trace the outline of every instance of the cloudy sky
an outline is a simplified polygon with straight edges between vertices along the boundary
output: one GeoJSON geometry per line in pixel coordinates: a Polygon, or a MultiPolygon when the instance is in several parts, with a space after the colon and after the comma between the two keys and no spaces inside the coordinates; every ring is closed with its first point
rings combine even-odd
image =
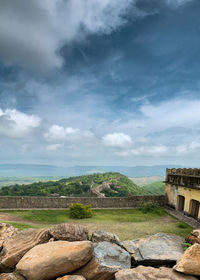
{"type": "Polygon", "coordinates": [[[200,0],[194,0],[34,0],[0,0],[0,163],[34,163],[64,165],[132,165],[176,164],[200,166],[200,17],[200,0]]]}

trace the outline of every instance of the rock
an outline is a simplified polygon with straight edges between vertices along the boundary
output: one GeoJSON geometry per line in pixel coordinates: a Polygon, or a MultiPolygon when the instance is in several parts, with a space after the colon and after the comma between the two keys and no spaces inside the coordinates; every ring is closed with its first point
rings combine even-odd
{"type": "Polygon", "coordinates": [[[75,275],[69,275],[67,276],[62,277],[55,279],[58,280],[86,280],[83,276],[75,275]]]}
{"type": "Polygon", "coordinates": [[[137,268],[131,269],[122,270],[116,273],[115,275],[115,279],[118,280],[196,280],[196,278],[192,276],[189,276],[176,272],[169,268],[165,267],[156,268],[150,267],[138,266],[137,268]]]}
{"type": "Polygon", "coordinates": [[[76,242],[60,241],[56,241],[40,245],[37,245],[24,255],[24,256],[19,262],[16,267],[18,272],[23,275],[26,279],[31,280],[46,280],[53,279],[71,272],[81,267],[87,263],[92,257],[93,249],[92,243],[89,241],[80,241],[76,242]]]}
{"type": "Polygon", "coordinates": [[[0,274],[0,280],[25,280],[24,277],[23,277],[20,275],[16,273],[4,273],[0,274]]]}
{"type": "Polygon", "coordinates": [[[182,257],[174,267],[175,270],[186,274],[196,275],[200,275],[200,244],[198,244],[196,243],[187,249],[182,257]]]}
{"type": "Polygon", "coordinates": [[[194,229],[188,237],[186,237],[185,241],[188,243],[193,244],[197,243],[200,244],[200,229],[195,229],[195,231],[194,229]]]}
{"type": "Polygon", "coordinates": [[[91,261],[85,266],[79,270],[76,271],[75,274],[84,276],[87,280],[102,280],[106,279],[107,280],[114,279],[114,275],[118,270],[123,269],[130,268],[131,266],[131,258],[129,254],[123,249],[119,246],[118,245],[107,242],[100,242],[95,246],[94,251],[94,255],[91,261]]]}
{"type": "Polygon", "coordinates": [[[98,230],[99,231],[95,231],[92,235],[91,240],[93,242],[101,242],[106,241],[112,243],[117,243],[115,244],[120,245],[120,241],[117,235],[116,235],[112,233],[107,232],[98,230]]]}
{"type": "Polygon", "coordinates": [[[45,229],[28,229],[22,231],[11,237],[6,239],[3,244],[3,248],[1,252],[0,265],[0,271],[3,272],[8,272],[8,268],[13,268],[18,262],[25,254],[25,253],[38,244],[45,243],[46,241],[47,243],[50,238],[49,230],[45,229]]]}
{"type": "Polygon", "coordinates": [[[2,248],[3,243],[6,238],[11,237],[17,233],[18,233],[18,229],[9,224],[4,223],[0,223],[0,248],[2,248]]]}
{"type": "Polygon", "coordinates": [[[160,233],[153,235],[149,236],[136,240],[130,241],[126,241],[122,242],[122,246],[129,252],[135,262],[139,264],[152,265],[157,265],[174,264],[183,254],[183,239],[180,237],[175,235],[160,233]]]}
{"type": "Polygon", "coordinates": [[[50,230],[50,234],[52,235],[55,240],[59,240],[74,241],[81,241],[88,240],[88,229],[85,227],[81,225],[68,223],[62,223],[64,224],[59,224],[55,226],[50,230]]]}

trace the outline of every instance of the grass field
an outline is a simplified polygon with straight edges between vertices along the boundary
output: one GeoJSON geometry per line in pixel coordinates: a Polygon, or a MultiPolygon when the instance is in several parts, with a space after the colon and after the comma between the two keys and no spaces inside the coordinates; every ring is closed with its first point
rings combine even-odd
{"type": "Polygon", "coordinates": [[[149,234],[153,234],[158,232],[173,233],[184,237],[189,234],[192,229],[191,227],[184,223],[179,221],[168,214],[163,210],[159,213],[148,213],[144,214],[140,209],[124,209],[108,210],[102,209],[100,210],[93,210],[93,217],[88,219],[74,220],[69,218],[67,210],[35,210],[5,211],[0,211],[0,221],[9,223],[20,229],[33,228],[51,227],[55,224],[59,223],[68,222],[77,223],[86,225],[91,233],[95,230],[103,230],[115,233],[123,240],[139,238],[149,234]]]}

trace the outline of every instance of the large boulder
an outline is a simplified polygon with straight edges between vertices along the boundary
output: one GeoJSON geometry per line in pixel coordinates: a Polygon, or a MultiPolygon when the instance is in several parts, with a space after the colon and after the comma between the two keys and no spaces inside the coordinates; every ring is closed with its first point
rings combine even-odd
{"type": "Polygon", "coordinates": [[[66,275],[68,276],[64,276],[56,279],[57,280],[84,280],[86,279],[82,276],[76,275],[66,275]]]}
{"type": "Polygon", "coordinates": [[[48,242],[48,241],[50,237],[49,230],[45,229],[29,229],[22,231],[11,237],[6,239],[3,244],[3,248],[1,252],[0,263],[0,271],[3,272],[7,272],[16,265],[21,258],[25,255],[25,253],[35,246],[43,243],[48,242]]]}
{"type": "Polygon", "coordinates": [[[58,240],[75,241],[81,241],[88,240],[88,229],[84,226],[78,224],[64,223],[63,224],[59,224],[55,226],[50,230],[50,234],[53,236],[54,240],[58,240]]]}
{"type": "Polygon", "coordinates": [[[175,270],[186,274],[197,275],[199,275],[200,277],[200,244],[198,244],[196,243],[187,249],[182,257],[174,267],[175,270]]]}
{"type": "Polygon", "coordinates": [[[53,279],[60,276],[65,275],[81,267],[87,263],[91,259],[93,251],[93,247],[91,242],[89,241],[67,242],[69,241],[54,241],[42,245],[38,245],[33,248],[28,252],[24,256],[19,262],[16,267],[18,272],[24,276],[28,280],[46,280],[53,279]]]}
{"type": "Polygon", "coordinates": [[[18,229],[9,224],[4,223],[0,223],[0,248],[2,248],[3,243],[6,238],[11,237],[16,234],[18,233],[18,229]]]}
{"type": "Polygon", "coordinates": [[[24,280],[26,279],[17,273],[3,273],[1,274],[0,275],[0,280],[24,280]]]}
{"type": "Polygon", "coordinates": [[[122,270],[116,273],[115,275],[115,279],[118,280],[197,280],[195,277],[189,276],[176,272],[169,268],[165,267],[156,268],[150,267],[139,266],[136,268],[132,269],[122,270]]]}
{"type": "Polygon", "coordinates": [[[152,265],[161,265],[174,264],[183,254],[183,245],[184,240],[180,237],[175,235],[160,233],[153,235],[149,236],[137,240],[127,241],[122,242],[122,246],[129,252],[132,257],[133,261],[139,264],[152,265]]]}
{"type": "Polygon", "coordinates": [[[200,244],[200,229],[195,229],[195,231],[194,229],[188,237],[186,237],[185,241],[188,243],[194,244],[196,243],[200,244]]]}
{"type": "Polygon", "coordinates": [[[95,246],[94,251],[94,255],[91,261],[85,266],[79,270],[75,272],[76,275],[80,275],[84,276],[87,280],[107,280],[114,279],[114,273],[121,269],[126,269],[131,267],[131,258],[129,254],[123,249],[119,246],[118,245],[107,242],[100,242],[95,246]]]}
{"type": "Polygon", "coordinates": [[[93,232],[91,239],[92,242],[101,242],[106,241],[111,243],[115,243],[119,245],[120,245],[120,240],[117,235],[116,235],[112,233],[98,230],[98,231],[93,232]]]}

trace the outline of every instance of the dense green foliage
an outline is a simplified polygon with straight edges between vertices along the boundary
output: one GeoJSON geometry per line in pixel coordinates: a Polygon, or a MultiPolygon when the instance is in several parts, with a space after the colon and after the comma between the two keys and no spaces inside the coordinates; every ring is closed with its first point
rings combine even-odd
{"type": "Polygon", "coordinates": [[[165,192],[164,187],[164,183],[161,181],[156,181],[158,182],[154,182],[150,184],[146,185],[142,187],[141,188],[143,194],[146,195],[164,195],[165,192]]]}
{"type": "Polygon", "coordinates": [[[102,190],[101,192],[104,192],[107,197],[112,196],[116,196],[141,195],[143,194],[141,188],[135,184],[128,178],[120,173],[114,172],[110,172],[108,173],[98,173],[90,175],[79,176],[75,177],[65,178],[57,181],[39,182],[35,182],[31,184],[23,184],[21,185],[17,184],[7,187],[3,187],[0,190],[0,195],[3,196],[49,196],[53,194],[57,194],[61,196],[94,196],[93,189],[106,183],[109,187],[102,190]]]}
{"type": "Polygon", "coordinates": [[[148,202],[150,203],[146,203],[141,209],[141,210],[144,214],[149,213],[155,213],[159,215],[159,214],[163,214],[163,210],[164,212],[163,208],[160,207],[157,203],[153,202],[148,202]]]}
{"type": "Polygon", "coordinates": [[[86,205],[84,206],[83,204],[79,203],[75,203],[71,205],[69,209],[69,214],[70,218],[77,219],[91,218],[92,216],[92,212],[91,205],[86,205]]]}

